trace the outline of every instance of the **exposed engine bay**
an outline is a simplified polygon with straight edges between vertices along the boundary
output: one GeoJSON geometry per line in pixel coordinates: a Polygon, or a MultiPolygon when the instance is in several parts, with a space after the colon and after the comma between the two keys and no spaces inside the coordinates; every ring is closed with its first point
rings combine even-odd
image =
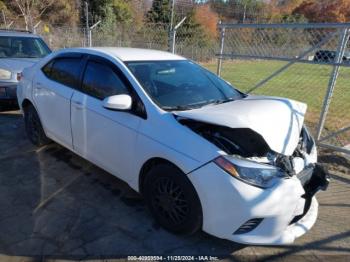
{"type": "Polygon", "coordinates": [[[311,151],[314,145],[314,140],[309,134],[305,126],[303,127],[299,138],[299,142],[295,150],[291,156],[285,155],[272,151],[261,135],[249,128],[231,128],[202,122],[185,118],[176,118],[179,122],[209,141],[229,155],[235,155],[261,163],[273,165],[279,167],[290,176],[294,175],[307,164],[308,161],[306,156],[311,153],[311,151]],[[298,163],[302,164],[303,166],[297,169],[295,165],[298,163]]]}

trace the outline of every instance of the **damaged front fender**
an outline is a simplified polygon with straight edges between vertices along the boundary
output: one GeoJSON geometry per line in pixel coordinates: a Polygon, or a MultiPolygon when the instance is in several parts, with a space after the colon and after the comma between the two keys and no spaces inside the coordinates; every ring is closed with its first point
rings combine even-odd
{"type": "Polygon", "coordinates": [[[288,99],[275,97],[255,96],[249,96],[231,102],[215,105],[210,105],[190,110],[173,112],[176,116],[218,126],[234,129],[248,129],[253,131],[263,138],[263,139],[273,151],[283,155],[291,156],[295,150],[299,140],[300,133],[302,129],[307,106],[303,103],[288,99]]]}
{"type": "Polygon", "coordinates": [[[178,121],[206,139],[228,154],[231,155],[239,155],[246,158],[249,157],[261,157],[266,156],[270,149],[263,137],[254,131],[248,128],[237,128],[233,129],[228,127],[210,124],[194,120],[183,118],[178,118],[178,121]]]}
{"type": "Polygon", "coordinates": [[[301,162],[306,166],[310,163],[307,156],[312,150],[314,146],[314,142],[312,138],[308,133],[305,127],[302,130],[298,144],[294,152],[291,156],[281,154],[273,151],[269,146],[262,136],[253,130],[248,128],[232,128],[206,123],[191,119],[181,117],[177,117],[178,122],[187,127],[213,144],[223,151],[228,155],[238,156],[243,158],[261,163],[268,164],[279,168],[285,172],[288,176],[292,176],[299,172],[300,168],[297,164],[301,162]]]}

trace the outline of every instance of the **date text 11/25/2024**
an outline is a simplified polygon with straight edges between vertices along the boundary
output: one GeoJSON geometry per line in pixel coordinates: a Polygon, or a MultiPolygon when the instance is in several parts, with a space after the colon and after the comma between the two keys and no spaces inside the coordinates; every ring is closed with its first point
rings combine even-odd
{"type": "Polygon", "coordinates": [[[214,256],[201,255],[193,256],[179,256],[173,255],[171,256],[128,256],[127,259],[129,261],[214,261],[219,259],[218,257],[214,256]]]}

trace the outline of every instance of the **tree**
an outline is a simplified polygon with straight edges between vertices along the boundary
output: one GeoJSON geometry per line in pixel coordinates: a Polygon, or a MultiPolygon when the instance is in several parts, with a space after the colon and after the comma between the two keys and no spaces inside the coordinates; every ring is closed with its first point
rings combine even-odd
{"type": "Polygon", "coordinates": [[[301,22],[305,22],[307,21],[305,17],[301,14],[294,14],[292,13],[294,9],[300,5],[304,0],[273,0],[268,3],[269,18],[269,22],[280,23],[290,23],[301,22]]]}
{"type": "Polygon", "coordinates": [[[53,4],[49,6],[48,7],[46,11],[42,14],[41,19],[45,22],[54,25],[60,25],[60,26],[64,25],[68,27],[74,26],[78,24],[79,22],[79,17],[81,10],[79,7],[79,5],[76,1],[66,0],[55,0],[53,4]]]}
{"type": "Polygon", "coordinates": [[[185,45],[196,45],[200,47],[203,47],[208,45],[210,41],[209,37],[208,36],[204,30],[202,25],[196,20],[195,14],[195,10],[193,7],[187,14],[185,22],[184,22],[178,30],[176,39],[177,43],[182,43],[185,45]]]}
{"type": "Polygon", "coordinates": [[[244,24],[247,20],[251,22],[255,22],[261,20],[261,18],[265,19],[265,9],[266,5],[263,1],[255,0],[235,0],[237,1],[232,1],[237,7],[238,8],[238,12],[237,17],[238,15],[238,21],[240,21],[244,24]]]}
{"type": "Polygon", "coordinates": [[[37,23],[45,12],[54,2],[54,0],[34,0],[30,1],[26,0],[17,0],[11,1],[7,0],[5,3],[7,2],[8,5],[13,7],[15,12],[22,16],[23,18],[26,30],[33,30],[34,28],[35,23],[37,23]]]}
{"type": "Polygon", "coordinates": [[[0,10],[5,10],[5,13],[9,21],[10,20],[16,22],[17,26],[22,25],[28,30],[33,30],[35,25],[40,21],[51,24],[57,24],[61,25],[72,26],[76,25],[79,21],[79,5],[76,1],[66,0],[3,0],[4,8],[2,6],[0,10]]]}
{"type": "Polygon", "coordinates": [[[133,18],[133,14],[132,12],[130,3],[127,2],[129,1],[117,0],[113,0],[112,4],[112,8],[117,22],[120,22],[127,23],[131,22],[133,18]]]}
{"type": "Polygon", "coordinates": [[[147,22],[154,23],[162,23],[169,24],[170,22],[171,10],[170,1],[168,0],[154,0],[151,8],[148,12],[146,16],[146,18],[147,22]]]}
{"type": "Polygon", "coordinates": [[[268,7],[268,1],[256,0],[209,0],[208,2],[214,10],[218,13],[221,20],[226,21],[237,21],[243,23],[247,21],[254,22],[259,20],[265,16],[266,11],[266,7],[268,7]]]}
{"type": "Polygon", "coordinates": [[[308,0],[303,2],[297,7],[293,10],[293,14],[299,14],[304,16],[311,22],[350,22],[350,0],[341,0],[325,1],[327,0],[312,1],[308,0]]]}
{"type": "Polygon", "coordinates": [[[9,12],[6,5],[3,1],[0,1],[0,10],[2,18],[1,20],[2,22],[5,26],[6,28],[8,24],[7,15],[9,12]]]}
{"type": "Polygon", "coordinates": [[[273,0],[271,1],[270,2],[270,6],[274,6],[278,11],[279,12],[283,14],[291,14],[293,10],[306,0],[273,0]]]}
{"type": "Polygon", "coordinates": [[[133,21],[133,24],[138,28],[139,28],[143,25],[145,13],[148,8],[148,2],[146,1],[135,0],[131,0],[131,3],[130,3],[133,21]]]}
{"type": "MultiPolygon", "coordinates": [[[[89,3],[89,9],[92,15],[94,21],[101,20],[103,24],[108,24],[111,26],[115,26],[117,22],[120,23],[128,23],[132,22],[133,18],[133,14],[132,10],[131,1],[129,0],[91,0],[87,3],[89,3]]],[[[85,23],[84,18],[82,23],[85,23]]]]}
{"type": "Polygon", "coordinates": [[[195,19],[202,27],[205,32],[209,38],[215,38],[217,35],[217,26],[219,19],[218,14],[211,9],[210,5],[206,4],[202,4],[204,5],[200,5],[195,8],[195,19]]]}

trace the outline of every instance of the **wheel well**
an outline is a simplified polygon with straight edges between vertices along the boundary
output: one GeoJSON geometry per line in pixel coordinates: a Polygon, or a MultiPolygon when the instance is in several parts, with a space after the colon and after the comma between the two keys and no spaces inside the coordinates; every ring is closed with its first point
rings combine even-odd
{"type": "Polygon", "coordinates": [[[22,106],[24,112],[29,106],[32,106],[32,104],[29,99],[24,99],[22,103],[22,106]]]}
{"type": "Polygon", "coordinates": [[[146,175],[152,168],[153,167],[160,164],[168,164],[173,166],[178,169],[182,171],[180,168],[168,160],[162,158],[158,158],[152,158],[146,161],[143,165],[140,172],[139,177],[139,191],[142,196],[143,184],[145,180],[146,176],[146,175]]]}

